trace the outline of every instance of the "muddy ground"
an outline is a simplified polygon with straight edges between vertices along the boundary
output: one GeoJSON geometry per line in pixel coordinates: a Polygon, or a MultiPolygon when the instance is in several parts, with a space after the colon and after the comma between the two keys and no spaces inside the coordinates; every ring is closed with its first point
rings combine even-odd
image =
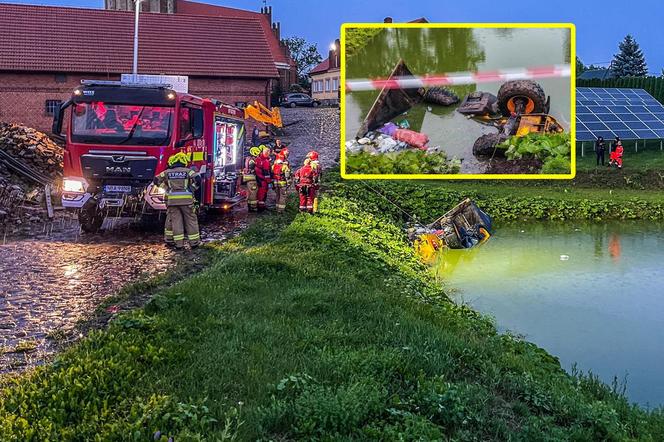
{"type": "MultiPolygon", "coordinates": [[[[144,232],[129,220],[107,219],[100,234],[81,234],[77,221],[71,216],[59,212],[55,222],[34,223],[22,231],[22,237],[0,237],[0,373],[17,372],[44,362],[58,349],[63,336],[69,340],[79,333],[78,325],[92,315],[97,307],[102,304],[125,286],[166,272],[183,257],[163,244],[161,232],[144,232]]],[[[289,145],[293,168],[299,167],[308,151],[314,149],[319,152],[323,167],[335,166],[339,156],[339,114],[337,108],[297,108],[282,110],[283,119],[288,126],[282,140],[289,145]]],[[[242,206],[230,215],[209,217],[201,225],[203,241],[223,241],[241,232],[254,219],[242,206]]]]}

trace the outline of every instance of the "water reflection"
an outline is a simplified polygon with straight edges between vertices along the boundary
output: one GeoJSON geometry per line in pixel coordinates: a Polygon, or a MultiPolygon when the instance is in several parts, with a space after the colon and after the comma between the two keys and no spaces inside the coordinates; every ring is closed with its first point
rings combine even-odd
{"type": "Polygon", "coordinates": [[[661,264],[664,260],[664,229],[659,224],[623,222],[617,223],[579,225],[543,223],[514,227],[498,227],[488,243],[479,248],[446,251],[432,269],[438,278],[459,291],[455,298],[459,302],[466,302],[481,311],[495,316],[500,329],[514,331],[550,351],[569,370],[575,361],[582,370],[591,370],[609,383],[615,375],[621,379],[628,374],[627,394],[633,400],[642,404],[664,404],[664,356],[660,346],[664,339],[664,297],[661,289],[664,279],[661,264]],[[564,254],[570,259],[560,260],[564,254]]]}

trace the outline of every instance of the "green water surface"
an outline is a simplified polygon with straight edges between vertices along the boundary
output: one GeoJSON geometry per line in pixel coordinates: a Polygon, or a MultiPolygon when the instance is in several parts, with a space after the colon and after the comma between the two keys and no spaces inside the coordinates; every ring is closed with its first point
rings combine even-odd
{"type": "Polygon", "coordinates": [[[447,251],[433,268],[439,279],[456,290],[454,298],[496,318],[499,328],[524,336],[559,358],[564,368],[570,369],[575,362],[581,371],[591,370],[609,384],[615,375],[620,380],[627,379],[627,394],[630,399],[643,405],[659,406],[664,404],[664,233],[661,225],[639,222],[580,225],[540,223],[498,228],[494,235],[486,244],[472,249],[447,251]]]}

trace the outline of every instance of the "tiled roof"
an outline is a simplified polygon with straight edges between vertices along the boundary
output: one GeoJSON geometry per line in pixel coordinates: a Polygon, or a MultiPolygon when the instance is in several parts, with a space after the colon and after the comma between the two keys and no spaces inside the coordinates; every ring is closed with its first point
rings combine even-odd
{"type": "MultiPolygon", "coordinates": [[[[132,72],[134,13],[108,10],[25,5],[0,4],[0,71],[32,71],[98,73],[115,73],[132,72]]],[[[175,14],[142,13],[140,17],[139,48],[139,72],[149,74],[174,74],[196,76],[260,78],[274,78],[278,76],[267,39],[252,37],[263,33],[259,19],[244,17],[210,17],[175,14]]]]}
{"type": "Polygon", "coordinates": [[[271,52],[275,62],[282,63],[293,64],[292,60],[286,55],[281,47],[278,39],[273,33],[271,28],[272,24],[266,14],[242,9],[232,8],[202,3],[183,0],[177,0],[176,10],[178,14],[186,14],[225,17],[238,18],[252,18],[260,21],[263,32],[270,47],[271,52]]]}
{"type": "Polygon", "coordinates": [[[325,72],[329,69],[329,57],[320,63],[309,72],[309,75],[325,72]]]}

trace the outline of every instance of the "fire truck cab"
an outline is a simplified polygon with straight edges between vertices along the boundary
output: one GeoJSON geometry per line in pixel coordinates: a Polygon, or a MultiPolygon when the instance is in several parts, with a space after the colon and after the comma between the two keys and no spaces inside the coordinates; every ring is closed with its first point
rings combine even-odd
{"type": "Polygon", "coordinates": [[[104,81],[84,81],[54,115],[53,134],[61,134],[64,121],[66,126],[62,203],[65,208],[77,210],[82,229],[87,232],[97,232],[106,216],[161,217],[165,210],[164,198],[165,190],[151,184],[155,175],[166,169],[169,157],[178,152],[186,152],[190,157],[192,167],[200,173],[202,184],[197,193],[196,198],[201,209],[229,209],[244,200],[239,188],[245,141],[244,110],[210,99],[206,99],[174,91],[167,85],[143,85],[104,81]]]}

